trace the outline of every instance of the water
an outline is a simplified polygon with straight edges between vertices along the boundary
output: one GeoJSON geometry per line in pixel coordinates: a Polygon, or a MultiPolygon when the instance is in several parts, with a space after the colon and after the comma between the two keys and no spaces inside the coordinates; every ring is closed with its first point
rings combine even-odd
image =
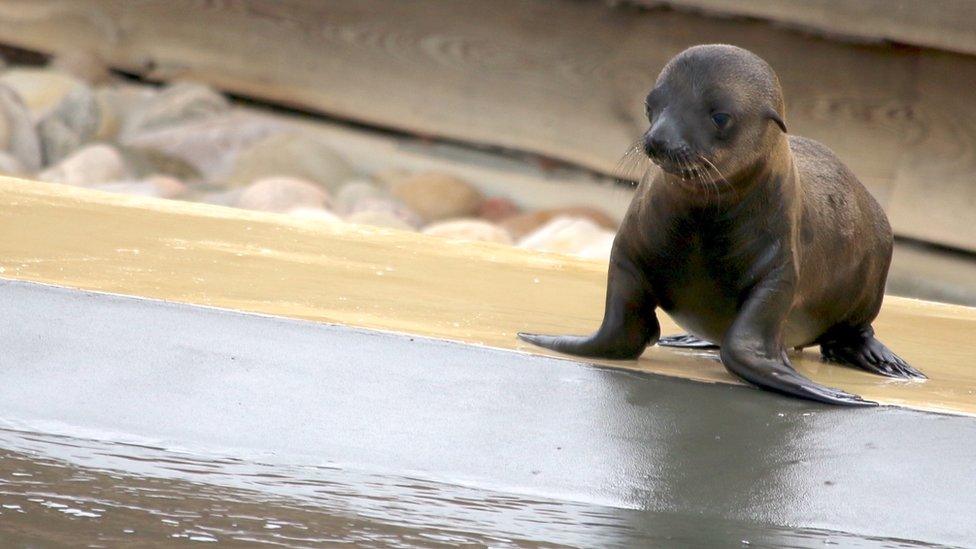
{"type": "Polygon", "coordinates": [[[656,511],[628,509],[520,495],[404,477],[332,467],[293,466],[244,460],[238,457],[195,454],[142,445],[116,443],[4,429],[0,433],[0,539],[4,546],[153,546],[176,542],[305,547],[348,545],[367,547],[428,547],[469,545],[499,547],[618,546],[706,544],[712,546],[785,547],[917,547],[926,545],[905,540],[865,537],[814,529],[798,529],[697,517],[685,511],[656,511]]]}

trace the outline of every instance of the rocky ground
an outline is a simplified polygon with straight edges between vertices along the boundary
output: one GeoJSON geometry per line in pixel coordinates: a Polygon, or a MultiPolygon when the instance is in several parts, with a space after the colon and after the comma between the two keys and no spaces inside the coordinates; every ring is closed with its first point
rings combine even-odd
{"type": "Polygon", "coordinates": [[[478,188],[451,174],[434,172],[414,173],[393,169],[363,174],[313,134],[233,106],[228,98],[201,84],[180,81],[160,88],[114,77],[97,58],[89,55],[73,54],[53,58],[46,66],[5,66],[0,74],[0,174],[4,174],[113,192],[203,202],[292,215],[328,223],[355,223],[413,231],[453,239],[494,242],[597,259],[607,259],[617,223],[606,213],[587,205],[525,212],[510,198],[485,196],[478,188]]]}

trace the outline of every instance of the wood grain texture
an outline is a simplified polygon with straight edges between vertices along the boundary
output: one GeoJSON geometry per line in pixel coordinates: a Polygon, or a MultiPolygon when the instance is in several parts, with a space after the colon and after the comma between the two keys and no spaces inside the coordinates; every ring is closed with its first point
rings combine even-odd
{"type": "Polygon", "coordinates": [[[608,7],[600,2],[516,0],[475,1],[305,0],[0,0],[0,41],[46,51],[80,48],[97,51],[116,66],[160,79],[191,78],[208,82],[226,90],[391,129],[542,154],[606,173],[612,173],[620,156],[643,131],[642,100],[666,60],[689,45],[705,42],[735,43],[759,53],[777,70],[786,92],[790,131],[821,140],[836,151],[888,209],[896,233],[976,252],[976,183],[976,121],[967,110],[976,76],[976,58],[927,50],[843,44],[780,29],[761,22],[714,20],[681,13],[608,7]]]}
{"type": "Polygon", "coordinates": [[[716,14],[755,17],[819,32],[823,34],[870,41],[884,40],[976,55],[976,1],[972,0],[630,0],[635,4],[651,7],[666,5],[681,9],[690,8],[716,14]]]}

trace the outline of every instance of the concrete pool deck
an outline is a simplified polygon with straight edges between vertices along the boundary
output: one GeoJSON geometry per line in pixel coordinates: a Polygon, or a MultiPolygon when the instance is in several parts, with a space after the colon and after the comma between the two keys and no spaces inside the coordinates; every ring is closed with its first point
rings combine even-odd
{"type": "MultiPolygon", "coordinates": [[[[606,266],[599,263],[496,245],[457,242],[397,231],[311,221],[207,205],[120,196],[77,188],[0,178],[0,278],[28,281],[416,335],[545,356],[559,356],[518,341],[514,334],[521,330],[557,333],[587,333],[599,324],[602,313],[606,266]]],[[[882,403],[933,411],[976,415],[976,309],[889,297],[875,326],[881,339],[931,378],[923,383],[892,380],[821,362],[813,349],[793,358],[799,370],[822,383],[846,389],[882,403]]],[[[638,361],[585,361],[593,364],[710,382],[737,383],[710,353],[689,353],[654,347],[638,361]]],[[[661,315],[664,334],[680,332],[665,315],[661,315]]]]}
{"type": "MultiPolygon", "coordinates": [[[[83,470],[83,479],[107,470],[120,487],[134,483],[128,475],[165,477],[235,487],[242,481],[219,463],[258,464],[282,484],[260,482],[261,493],[295,496],[296,484],[333,494],[324,508],[342,515],[335,496],[376,500],[367,516],[378,524],[402,523],[402,512],[427,517],[414,526],[430,532],[482,533],[530,542],[591,546],[684,546],[823,547],[826,542],[846,547],[972,546],[976,539],[976,478],[972,468],[976,447],[976,418],[885,407],[865,410],[828,407],[727,384],[710,384],[418,337],[11,281],[1,281],[0,298],[9,307],[0,318],[0,435],[8,445],[26,437],[35,459],[54,457],[83,470]],[[393,493],[376,487],[393,483],[402,487],[393,493]],[[291,478],[295,467],[313,477],[291,478]]],[[[21,493],[0,481],[2,497],[23,506],[32,492],[21,493]]],[[[0,519],[0,540],[8,533],[18,517],[0,519]]],[[[117,513],[110,497],[108,514],[117,513]]]]}

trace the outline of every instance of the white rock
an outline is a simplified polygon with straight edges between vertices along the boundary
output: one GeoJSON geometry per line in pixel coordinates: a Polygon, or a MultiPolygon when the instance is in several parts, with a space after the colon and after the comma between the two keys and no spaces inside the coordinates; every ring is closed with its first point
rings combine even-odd
{"type": "Polygon", "coordinates": [[[376,210],[363,210],[349,215],[345,217],[345,221],[349,223],[402,230],[407,231],[416,231],[415,227],[405,221],[394,213],[388,211],[376,210]]]}
{"type": "MultiPolygon", "coordinates": [[[[228,177],[240,152],[282,130],[286,126],[278,120],[239,111],[232,111],[201,120],[195,120],[151,131],[140,132],[120,138],[122,144],[136,148],[161,151],[173,157],[182,159],[191,165],[208,181],[221,181],[228,177]]],[[[264,175],[277,175],[266,171],[264,175]]]]}
{"type": "Polygon", "coordinates": [[[459,219],[433,223],[421,230],[424,234],[457,240],[500,243],[509,244],[513,243],[511,236],[503,229],[489,222],[478,219],[459,219]]]}
{"type": "Polygon", "coordinates": [[[345,182],[336,193],[335,202],[335,208],[337,212],[344,215],[352,213],[356,210],[357,204],[362,204],[364,201],[382,199],[386,196],[376,185],[369,181],[356,179],[345,182]]]}
{"type": "Polygon", "coordinates": [[[600,260],[609,260],[616,235],[614,231],[602,230],[603,234],[599,237],[594,239],[591,243],[581,249],[577,254],[581,258],[600,260]]]}
{"type": "Polygon", "coordinates": [[[313,182],[297,178],[284,176],[278,176],[261,179],[248,186],[240,196],[237,202],[238,207],[255,210],[284,213],[299,208],[327,209],[331,203],[328,193],[313,182]]]}
{"type": "Polygon", "coordinates": [[[87,187],[92,189],[122,194],[171,199],[183,195],[187,188],[178,180],[167,176],[159,175],[137,181],[123,181],[93,185],[87,187]]]}
{"type": "MultiPolygon", "coordinates": [[[[361,198],[354,204],[350,207],[346,217],[371,212],[378,214],[376,219],[383,219],[389,216],[396,217],[403,223],[415,229],[419,227],[423,224],[423,220],[401,202],[391,197],[377,197],[367,196],[361,198]]],[[[368,218],[368,215],[362,218],[368,218]]]]}
{"type": "Polygon", "coordinates": [[[614,232],[601,227],[589,219],[559,216],[553,219],[535,231],[526,236],[518,243],[519,247],[549,252],[577,255],[594,258],[600,257],[607,245],[608,240],[612,243],[614,232]]]}
{"type": "Polygon", "coordinates": [[[49,182],[81,186],[86,186],[122,180],[127,178],[127,171],[121,154],[114,147],[104,144],[95,144],[84,147],[73,153],[56,165],[40,173],[38,179],[49,182]]]}
{"type": "Polygon", "coordinates": [[[329,210],[318,208],[307,208],[304,207],[293,209],[287,212],[290,215],[300,219],[325,222],[326,223],[343,223],[344,221],[337,215],[329,210]]]}
{"type": "Polygon", "coordinates": [[[20,162],[12,155],[6,152],[0,151],[0,175],[13,176],[19,176],[24,174],[25,172],[20,162]]]}

